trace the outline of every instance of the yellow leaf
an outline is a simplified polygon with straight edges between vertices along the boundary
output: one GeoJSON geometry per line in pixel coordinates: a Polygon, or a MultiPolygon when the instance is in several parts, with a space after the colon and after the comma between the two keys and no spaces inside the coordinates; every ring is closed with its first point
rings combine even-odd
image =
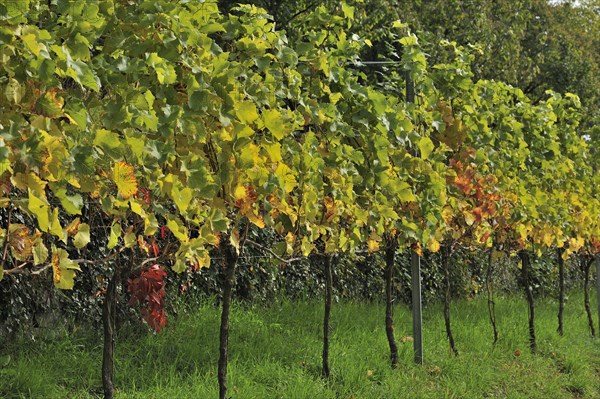
{"type": "Polygon", "coordinates": [[[236,228],[230,235],[230,241],[231,245],[235,248],[237,254],[239,255],[240,247],[240,239],[239,232],[236,228]]]}
{"type": "Polygon", "coordinates": [[[59,219],[59,215],[58,208],[54,208],[53,213],[52,220],[50,228],[50,233],[51,233],[59,238],[64,242],[66,243],[67,237],[60,223],[59,219]]]}
{"type": "Polygon", "coordinates": [[[73,242],[76,248],[80,249],[86,246],[90,241],[90,227],[89,225],[85,223],[81,223],[78,228],[78,232],[77,233],[73,239],[73,242]]]}
{"type": "Polygon", "coordinates": [[[569,249],[574,253],[578,251],[584,244],[584,242],[583,238],[579,237],[575,238],[570,238],[569,241],[569,249]]]}
{"type": "Polygon", "coordinates": [[[315,246],[306,235],[302,238],[301,245],[301,250],[304,257],[308,256],[312,251],[315,247],[315,246]]]}
{"type": "Polygon", "coordinates": [[[56,248],[53,245],[52,250],[52,257],[53,281],[56,288],[63,289],[72,289],[74,285],[75,271],[80,271],[81,270],[77,264],[68,258],[68,254],[66,250],[56,248]]]}
{"type": "Polygon", "coordinates": [[[150,248],[147,242],[145,241],[143,236],[142,235],[138,235],[137,240],[138,245],[141,250],[142,250],[147,254],[149,254],[150,250],[150,248]]]}
{"type": "Polygon", "coordinates": [[[280,112],[276,109],[272,109],[270,110],[265,110],[262,115],[265,125],[277,140],[281,140],[284,136],[287,130],[285,122],[280,112]]]}
{"type": "Polygon", "coordinates": [[[133,166],[131,166],[124,162],[119,162],[114,165],[113,170],[113,181],[116,183],[119,193],[122,197],[127,199],[137,193],[138,189],[138,185],[137,180],[134,174],[134,170],[133,166]]]}
{"type": "Polygon", "coordinates": [[[337,210],[334,199],[329,196],[327,196],[323,198],[323,202],[325,207],[325,219],[328,223],[336,214],[337,210]]]}
{"type": "Polygon", "coordinates": [[[444,206],[444,208],[442,210],[442,217],[445,223],[449,225],[452,220],[454,215],[454,213],[453,209],[449,206],[444,206]]]}
{"type": "Polygon", "coordinates": [[[252,187],[247,185],[243,186],[239,185],[234,189],[234,193],[235,205],[239,208],[242,215],[249,216],[249,213],[252,213],[252,207],[258,197],[255,191],[252,187]]]}
{"type": "Polygon", "coordinates": [[[440,243],[433,237],[429,240],[428,245],[428,249],[432,252],[438,252],[440,249],[440,243]]]}
{"type": "Polygon", "coordinates": [[[27,177],[27,182],[28,188],[37,193],[41,194],[41,196],[45,198],[45,190],[47,183],[47,182],[40,179],[36,174],[32,173],[30,173],[27,177]]]}
{"type": "Polygon", "coordinates": [[[369,253],[375,252],[379,250],[379,242],[376,240],[371,239],[367,240],[368,249],[369,253]]]}
{"type": "Polygon", "coordinates": [[[169,219],[167,222],[167,226],[169,229],[177,239],[183,243],[187,243],[189,241],[188,232],[187,228],[180,224],[182,223],[175,219],[169,219]]]}
{"type": "Polygon", "coordinates": [[[36,216],[40,230],[44,232],[48,232],[50,226],[49,213],[49,208],[47,204],[43,199],[39,198],[35,195],[31,189],[29,189],[29,198],[28,209],[36,216]]]}
{"type": "Polygon", "coordinates": [[[255,104],[249,101],[245,101],[240,103],[237,107],[236,111],[236,115],[240,121],[246,124],[250,124],[259,118],[255,104]]]}
{"type": "Polygon", "coordinates": [[[475,216],[470,212],[466,210],[462,212],[464,213],[463,214],[465,221],[468,226],[472,226],[475,221],[475,216]]]}
{"type": "Polygon", "coordinates": [[[246,187],[242,185],[238,185],[234,190],[234,197],[236,201],[244,199],[246,196],[246,187]]]}
{"type": "Polygon", "coordinates": [[[286,193],[290,193],[297,185],[297,181],[291,169],[286,165],[282,163],[279,163],[275,171],[275,174],[277,177],[281,186],[285,189],[286,193]]]}
{"type": "Polygon", "coordinates": [[[542,239],[543,243],[548,247],[551,247],[554,241],[554,236],[551,231],[545,231],[543,234],[542,239]]]}
{"type": "Polygon", "coordinates": [[[240,151],[236,152],[237,162],[238,166],[243,169],[244,168],[250,169],[257,164],[261,164],[261,157],[259,153],[259,147],[253,143],[249,143],[243,147],[240,151]]]}
{"type": "Polygon", "coordinates": [[[526,225],[522,224],[518,224],[516,229],[519,234],[521,239],[523,240],[527,240],[529,230],[526,225]]]}
{"type": "Polygon", "coordinates": [[[154,213],[148,213],[144,218],[144,235],[149,236],[151,236],[155,234],[159,227],[157,219],[154,213]]]}
{"type": "Polygon", "coordinates": [[[295,241],[295,237],[293,233],[289,232],[288,232],[285,238],[286,242],[286,252],[289,256],[290,255],[294,252],[294,248],[293,248],[295,241]]]}
{"type": "Polygon", "coordinates": [[[280,143],[275,143],[273,144],[264,144],[264,147],[268,154],[271,161],[272,162],[279,162],[282,160],[281,151],[281,147],[280,143]]]}
{"type": "Polygon", "coordinates": [[[200,250],[200,254],[196,256],[196,260],[198,268],[206,268],[210,266],[210,262],[211,260],[210,256],[209,251],[205,250],[201,251],[200,250]]]}
{"type": "Polygon", "coordinates": [[[265,223],[262,217],[263,216],[255,215],[254,213],[250,213],[246,215],[249,221],[253,223],[255,225],[260,228],[264,228],[265,227],[265,223]]]}
{"type": "Polygon", "coordinates": [[[146,216],[146,213],[139,202],[134,200],[130,200],[129,202],[132,211],[137,214],[143,218],[147,217],[146,216]]]}

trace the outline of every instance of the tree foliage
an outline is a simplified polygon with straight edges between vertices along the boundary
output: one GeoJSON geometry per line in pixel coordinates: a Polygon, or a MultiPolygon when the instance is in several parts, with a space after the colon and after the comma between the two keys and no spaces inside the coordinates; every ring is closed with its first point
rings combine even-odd
{"type": "MultiPolygon", "coordinates": [[[[594,95],[581,99],[575,94],[546,91],[541,82],[551,82],[554,88],[572,88],[548,77],[563,67],[556,60],[575,51],[574,42],[598,45],[589,35],[583,37],[560,21],[591,18],[591,7],[552,6],[540,1],[488,2],[475,18],[476,2],[433,2],[449,13],[429,10],[429,3],[417,3],[423,25],[445,26],[456,41],[427,42],[440,33],[416,34],[399,20],[387,24],[387,31],[361,37],[361,28],[390,17],[367,14],[367,3],[308,7],[296,12],[286,9],[289,38],[263,9],[243,4],[223,13],[211,2],[144,1],[134,8],[124,1],[102,0],[47,3],[11,3],[0,10],[1,99],[0,130],[0,204],[7,214],[0,231],[3,250],[0,277],[27,270],[35,275],[51,269],[56,288],[72,289],[80,268],[95,265],[122,267],[126,252],[136,275],[129,284],[133,303],[144,304],[146,321],[157,330],[164,325],[164,266],[179,272],[211,266],[211,250],[221,249],[231,294],[236,264],[251,231],[266,230],[273,241],[260,245],[280,261],[313,253],[376,252],[393,244],[419,252],[457,246],[483,250],[496,245],[508,250],[541,253],[546,248],[561,247],[564,258],[581,251],[600,251],[600,214],[597,136],[581,134],[593,118],[594,95]],[[405,95],[370,80],[359,64],[372,47],[398,61],[397,81],[414,81],[416,101],[407,103],[405,95]],[[531,40],[541,40],[535,7],[561,29],[543,38],[553,51],[544,50],[541,64],[531,40]],[[474,22],[481,47],[464,46],[474,22]],[[508,40],[498,36],[498,26],[512,25],[508,40]],[[99,243],[95,252],[87,250],[93,237],[99,243]],[[528,12],[514,13],[514,7],[523,7],[528,12]],[[510,83],[486,79],[500,76],[510,83]]],[[[598,65],[584,57],[568,65],[570,76],[588,76],[585,65],[598,65]]]]}

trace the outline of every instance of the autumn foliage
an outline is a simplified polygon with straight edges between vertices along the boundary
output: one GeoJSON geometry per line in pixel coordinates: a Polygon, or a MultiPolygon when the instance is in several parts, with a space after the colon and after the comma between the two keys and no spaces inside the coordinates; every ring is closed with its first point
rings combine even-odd
{"type": "Polygon", "coordinates": [[[164,279],[167,274],[159,265],[156,264],[140,272],[139,276],[128,279],[128,292],[130,295],[129,305],[140,305],[140,311],[147,324],[155,330],[160,331],[167,323],[164,306],[165,288],[165,283],[164,279]]]}

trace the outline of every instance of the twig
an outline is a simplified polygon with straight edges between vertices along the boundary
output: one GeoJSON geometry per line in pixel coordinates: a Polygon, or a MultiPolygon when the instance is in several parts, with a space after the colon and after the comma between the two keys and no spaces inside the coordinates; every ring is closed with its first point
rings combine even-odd
{"type": "Polygon", "coordinates": [[[294,14],[289,18],[285,21],[281,23],[282,27],[285,29],[286,26],[293,20],[302,14],[313,8],[317,5],[318,2],[312,2],[304,9],[299,11],[294,14]]]}
{"type": "Polygon", "coordinates": [[[72,261],[79,264],[84,263],[88,264],[95,265],[105,262],[115,257],[125,250],[126,248],[127,247],[122,247],[117,251],[112,253],[104,258],[96,260],[81,259],[77,259],[73,260],[72,261]]]}
{"type": "Polygon", "coordinates": [[[27,261],[11,269],[5,270],[4,269],[4,274],[7,275],[16,274],[20,274],[24,272],[24,267],[28,265],[27,261]]]}
{"type": "MultiPolygon", "coordinates": [[[[70,260],[74,263],[81,264],[89,264],[94,265],[105,262],[113,258],[123,251],[125,247],[122,248],[108,256],[104,258],[95,261],[84,259],[78,259],[70,260]]],[[[30,265],[30,262],[25,262],[11,269],[4,270],[4,274],[10,275],[13,274],[20,274],[25,272],[25,266],[30,265]]],[[[47,263],[40,268],[30,272],[31,275],[39,275],[52,266],[52,263],[47,263]]]]}
{"type": "Polygon", "coordinates": [[[46,270],[52,266],[52,264],[50,263],[43,266],[43,267],[37,270],[31,272],[31,275],[38,275],[42,273],[46,270]]]}
{"type": "Polygon", "coordinates": [[[280,261],[286,263],[291,263],[295,261],[299,261],[305,259],[304,257],[300,257],[287,259],[283,258],[277,254],[275,253],[269,248],[257,243],[254,241],[248,238],[246,238],[245,242],[257,248],[267,252],[275,258],[280,261]]]}

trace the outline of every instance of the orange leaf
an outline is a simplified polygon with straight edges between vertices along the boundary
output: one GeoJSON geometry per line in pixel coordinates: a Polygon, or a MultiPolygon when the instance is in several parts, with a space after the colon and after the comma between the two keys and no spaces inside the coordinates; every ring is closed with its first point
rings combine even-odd
{"type": "Polygon", "coordinates": [[[421,245],[418,241],[417,243],[413,243],[411,246],[412,250],[420,256],[423,256],[423,253],[421,245]]]}
{"type": "Polygon", "coordinates": [[[488,230],[488,232],[485,232],[479,240],[482,244],[483,243],[487,242],[488,238],[489,238],[491,234],[488,230]]]}
{"type": "Polygon", "coordinates": [[[147,254],[149,254],[150,250],[150,248],[148,244],[143,238],[141,235],[138,235],[138,240],[137,238],[139,248],[145,252],[147,254]]]}
{"type": "Polygon", "coordinates": [[[253,205],[257,198],[257,195],[253,187],[246,185],[242,186],[237,186],[234,191],[235,204],[240,210],[241,214],[245,215],[251,210],[253,205]]]}
{"type": "Polygon", "coordinates": [[[472,212],[475,218],[475,222],[479,223],[480,222],[481,222],[483,218],[482,209],[481,207],[476,207],[478,208],[474,208],[472,212]]]}
{"type": "Polygon", "coordinates": [[[469,180],[469,176],[461,175],[456,177],[454,181],[454,185],[457,187],[466,194],[467,194],[471,191],[472,187],[472,182],[470,178],[469,180]]]}
{"type": "Polygon", "coordinates": [[[70,236],[71,237],[76,235],[78,231],[79,227],[79,226],[81,223],[80,218],[77,218],[70,223],[70,224],[65,227],[65,229],[69,237],[70,236]]]}
{"type": "Polygon", "coordinates": [[[334,199],[328,196],[325,196],[323,200],[326,210],[325,217],[327,222],[329,222],[335,215],[336,211],[336,207],[334,201],[334,199]]]}

